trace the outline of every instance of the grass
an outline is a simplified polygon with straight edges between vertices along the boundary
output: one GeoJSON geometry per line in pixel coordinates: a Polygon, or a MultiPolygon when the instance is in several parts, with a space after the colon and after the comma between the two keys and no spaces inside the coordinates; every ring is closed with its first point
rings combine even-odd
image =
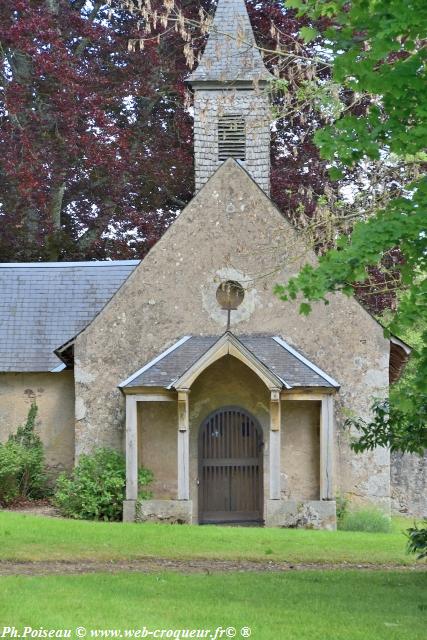
{"type": "MultiPolygon", "coordinates": [[[[72,630],[71,638],[76,638],[75,628],[86,627],[87,637],[127,637],[125,630],[210,629],[212,639],[217,628],[235,627],[237,639],[243,627],[251,627],[253,640],[287,639],[315,640],[424,640],[427,621],[427,581],[425,572],[401,571],[319,571],[190,574],[174,573],[140,574],[134,573],[32,576],[13,576],[0,578],[0,637],[5,626],[14,626],[21,635],[24,627],[72,630]],[[112,635],[93,634],[91,630],[111,630],[119,632],[112,635]]],[[[401,533],[410,523],[405,519],[394,520],[392,533],[336,532],[272,529],[95,523],[43,518],[0,511],[0,560],[32,561],[55,560],[92,560],[105,561],[141,559],[148,556],[185,559],[206,558],[232,560],[285,561],[315,563],[414,563],[413,557],[405,554],[405,539],[401,533]]]]}
{"type": "Polygon", "coordinates": [[[339,529],[347,531],[362,531],[376,533],[389,533],[392,529],[392,524],[391,519],[378,509],[371,508],[369,509],[365,508],[347,512],[341,520],[339,524],[339,529]]]}
{"type": "Polygon", "coordinates": [[[81,576],[9,577],[0,580],[0,628],[13,625],[20,631],[24,626],[74,629],[83,626],[89,630],[104,629],[169,629],[235,627],[239,639],[241,627],[251,627],[253,639],[346,640],[424,640],[427,621],[426,575],[420,573],[335,571],[331,572],[306,572],[280,574],[183,575],[171,573],[154,575],[120,574],[113,575],[99,574],[81,576]]]}
{"type": "Polygon", "coordinates": [[[185,559],[200,558],[232,560],[281,561],[308,563],[389,563],[406,565],[415,563],[414,557],[406,554],[406,541],[401,532],[410,525],[403,519],[396,520],[391,533],[374,533],[339,531],[335,532],[303,530],[218,527],[194,527],[182,525],[132,524],[111,524],[44,518],[0,511],[0,560],[34,561],[51,560],[86,560],[111,561],[139,559],[150,556],[185,559]]]}

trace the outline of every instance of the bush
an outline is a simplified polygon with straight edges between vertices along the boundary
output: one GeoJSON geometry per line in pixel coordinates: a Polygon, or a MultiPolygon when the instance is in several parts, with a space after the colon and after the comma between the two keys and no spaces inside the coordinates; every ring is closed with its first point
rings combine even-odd
{"type": "MultiPolygon", "coordinates": [[[[102,448],[89,455],[81,455],[79,462],[70,475],[63,473],[58,478],[54,498],[55,504],[64,516],[79,519],[113,521],[121,521],[123,511],[123,502],[125,498],[126,472],[125,457],[116,451],[108,448],[102,448]]],[[[153,479],[152,473],[146,469],[140,469],[139,474],[140,498],[150,497],[149,493],[143,490],[153,479]]]]}
{"type": "Polygon", "coordinates": [[[36,499],[45,497],[49,494],[43,444],[35,431],[35,425],[38,408],[35,402],[31,404],[26,423],[18,428],[16,434],[10,435],[6,443],[0,445],[0,503],[7,505],[17,498],[36,499]]]}
{"type": "Polygon", "coordinates": [[[386,533],[391,532],[392,526],[391,519],[381,511],[375,508],[367,508],[346,512],[339,522],[339,529],[350,531],[377,532],[386,533]]]}
{"type": "Polygon", "coordinates": [[[427,558],[427,519],[424,523],[424,528],[419,528],[415,523],[413,528],[408,529],[407,533],[408,541],[407,547],[408,553],[412,553],[417,554],[417,559],[422,559],[427,558]]]}

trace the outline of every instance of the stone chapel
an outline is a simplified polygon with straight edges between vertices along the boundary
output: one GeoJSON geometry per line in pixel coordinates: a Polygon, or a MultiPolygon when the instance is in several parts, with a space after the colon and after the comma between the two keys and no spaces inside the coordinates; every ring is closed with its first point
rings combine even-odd
{"type": "Polygon", "coordinates": [[[33,399],[39,404],[39,428],[51,470],[70,469],[80,456],[99,447],[114,447],[126,454],[127,480],[124,520],[203,524],[230,523],[275,526],[308,526],[332,529],[336,526],[336,497],[346,495],[356,504],[375,504],[389,514],[391,510],[426,516],[426,464],[415,456],[393,456],[384,448],[357,456],[350,447],[353,435],[343,426],[349,413],[367,418],[373,398],[384,397],[411,351],[399,338],[386,339],[381,325],[353,298],[333,294],[328,305],[316,304],[308,317],[299,316],[298,304],[280,301],[273,293],[275,284],[286,282],[304,263],[317,261],[300,236],[270,200],[270,118],[267,88],[271,77],[257,48],[244,0],[219,0],[204,55],[188,81],[194,93],[194,127],[196,194],[143,261],[62,263],[0,264],[0,440],[4,440],[24,420],[33,399]],[[139,500],[137,478],[139,464],[153,471],[152,499],[139,500]]]}

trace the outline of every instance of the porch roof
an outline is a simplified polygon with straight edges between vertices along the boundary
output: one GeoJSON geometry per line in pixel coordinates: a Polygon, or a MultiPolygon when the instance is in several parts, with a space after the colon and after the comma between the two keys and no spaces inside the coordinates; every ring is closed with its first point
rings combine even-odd
{"type": "MultiPolygon", "coordinates": [[[[253,334],[236,336],[229,332],[230,339],[240,344],[285,388],[290,389],[297,387],[320,387],[339,388],[340,384],[278,336],[253,334]]],[[[213,350],[216,344],[224,340],[224,336],[186,336],[182,338],[168,349],[149,362],[118,386],[122,389],[129,389],[137,387],[160,387],[168,389],[174,388],[176,382],[186,374],[208,351],[213,350]]]]}

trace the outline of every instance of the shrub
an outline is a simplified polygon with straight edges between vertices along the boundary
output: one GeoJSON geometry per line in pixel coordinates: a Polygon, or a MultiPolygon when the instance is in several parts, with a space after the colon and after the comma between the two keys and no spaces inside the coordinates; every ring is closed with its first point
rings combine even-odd
{"type": "Polygon", "coordinates": [[[6,443],[0,445],[0,502],[5,506],[17,498],[36,499],[45,497],[49,494],[43,444],[35,431],[35,425],[38,409],[37,405],[33,402],[29,411],[26,423],[18,428],[16,434],[10,435],[6,443]]]}
{"type": "MultiPolygon", "coordinates": [[[[122,520],[123,502],[125,498],[126,472],[125,456],[114,450],[106,448],[101,448],[88,455],[81,455],[79,462],[70,475],[64,473],[59,476],[56,485],[54,500],[55,504],[64,516],[78,519],[116,521],[122,520]]],[[[152,481],[153,477],[149,470],[142,468],[139,473],[140,498],[146,498],[151,495],[143,489],[152,481]]]]}
{"type": "Polygon", "coordinates": [[[366,508],[346,512],[339,522],[339,527],[341,530],[354,531],[373,532],[390,533],[392,528],[391,519],[381,511],[375,508],[366,508]]]}
{"type": "Polygon", "coordinates": [[[425,520],[423,528],[419,528],[415,523],[413,528],[408,529],[407,533],[408,541],[407,547],[408,553],[412,553],[417,554],[417,559],[427,558],[427,520],[425,520]]]}

